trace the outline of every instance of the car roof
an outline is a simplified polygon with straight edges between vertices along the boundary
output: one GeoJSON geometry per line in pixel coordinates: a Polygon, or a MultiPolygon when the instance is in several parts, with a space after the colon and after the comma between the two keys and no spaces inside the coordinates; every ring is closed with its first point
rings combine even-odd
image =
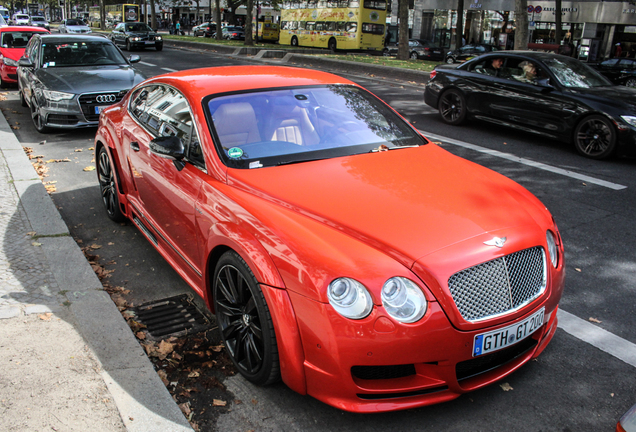
{"type": "Polygon", "coordinates": [[[207,95],[247,91],[261,89],[274,89],[303,86],[310,86],[334,84],[342,84],[357,85],[350,80],[325,72],[308,69],[280,66],[262,66],[225,66],[186,70],[162,75],[148,79],[146,83],[159,81],[171,85],[190,96],[193,100],[202,100],[207,95]]]}
{"type": "Polygon", "coordinates": [[[109,39],[103,36],[83,35],[59,34],[46,34],[41,36],[42,42],[49,42],[53,43],[64,42],[87,41],[103,42],[107,42],[111,43],[109,39]]]}
{"type": "Polygon", "coordinates": [[[36,32],[44,34],[49,34],[49,31],[41,27],[29,26],[6,26],[4,27],[0,27],[0,31],[3,32],[7,32],[12,31],[10,32],[21,31],[29,31],[36,32]]]}
{"type": "Polygon", "coordinates": [[[538,60],[544,60],[558,58],[563,58],[564,56],[559,54],[544,52],[533,51],[525,50],[516,50],[512,51],[502,50],[482,54],[476,58],[480,59],[498,57],[525,57],[538,60]]]}

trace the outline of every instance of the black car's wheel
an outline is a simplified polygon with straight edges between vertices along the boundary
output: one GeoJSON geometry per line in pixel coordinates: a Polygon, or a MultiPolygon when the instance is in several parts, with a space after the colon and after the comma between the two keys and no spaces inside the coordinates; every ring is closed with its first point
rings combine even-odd
{"type": "Polygon", "coordinates": [[[418,58],[418,54],[416,52],[412,52],[410,55],[410,59],[417,60],[418,58]]]}
{"type": "Polygon", "coordinates": [[[296,36],[293,36],[291,40],[291,44],[292,46],[296,47],[300,44],[298,44],[298,40],[296,36]]]}
{"type": "Polygon", "coordinates": [[[390,52],[388,48],[384,48],[383,51],[383,56],[387,56],[385,57],[391,56],[390,52]]]}
{"type": "Polygon", "coordinates": [[[156,50],[158,51],[162,51],[163,47],[163,45],[161,44],[159,45],[155,45],[156,50]]]}
{"type": "Polygon", "coordinates": [[[451,89],[444,92],[441,96],[438,105],[439,111],[444,121],[449,124],[456,125],[463,123],[466,118],[466,105],[465,96],[457,90],[451,89]]]}
{"type": "Polygon", "coordinates": [[[636,87],[636,78],[630,78],[625,81],[624,85],[628,87],[636,87]]]}
{"type": "Polygon", "coordinates": [[[448,64],[454,64],[455,60],[452,56],[450,56],[446,58],[445,62],[448,64]]]}
{"type": "Polygon", "coordinates": [[[333,53],[337,52],[337,42],[335,38],[331,38],[328,43],[328,47],[331,52],[333,53]]]}
{"type": "Polygon", "coordinates": [[[277,381],[280,376],[280,370],[276,338],[271,317],[262,292],[255,277],[243,259],[232,250],[222,255],[217,264],[214,275],[213,290],[215,313],[223,341],[233,362],[241,374],[248,380],[257,385],[265,385],[277,381]]]}
{"type": "Polygon", "coordinates": [[[574,141],[577,151],[584,156],[594,159],[604,159],[610,157],[614,152],[616,148],[617,134],[613,124],[606,118],[600,115],[593,115],[583,119],[577,126],[574,133],[574,141]]]}
{"type": "Polygon", "coordinates": [[[132,51],[132,47],[130,42],[131,41],[127,39],[125,45],[125,49],[128,51],[132,51]]]}
{"type": "Polygon", "coordinates": [[[99,152],[98,156],[97,171],[98,179],[103,203],[108,216],[112,220],[116,222],[123,222],[126,218],[121,211],[118,198],[115,171],[106,148],[102,147],[99,152]]]}
{"type": "Polygon", "coordinates": [[[31,116],[35,127],[37,131],[41,133],[45,133],[49,131],[49,128],[45,126],[44,120],[37,105],[35,100],[31,98],[31,105],[30,103],[31,112],[31,116]]]}

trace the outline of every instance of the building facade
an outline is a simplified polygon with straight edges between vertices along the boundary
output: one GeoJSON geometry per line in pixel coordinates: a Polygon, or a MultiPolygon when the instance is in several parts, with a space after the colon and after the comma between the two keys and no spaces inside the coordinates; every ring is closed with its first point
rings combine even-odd
{"type": "MultiPolygon", "coordinates": [[[[562,25],[561,40],[555,40],[555,2],[528,0],[529,42],[541,44],[572,44],[582,60],[595,61],[615,55],[617,43],[620,47],[620,56],[636,56],[636,5],[634,1],[600,1],[594,0],[562,1],[561,16],[562,25]]],[[[486,43],[510,49],[514,36],[514,22],[515,0],[464,0],[464,11],[463,34],[466,43],[486,43]]],[[[442,46],[448,48],[454,47],[454,35],[457,17],[457,0],[415,0],[413,9],[411,33],[414,38],[433,40],[442,46]]],[[[397,14],[397,6],[392,13],[397,14]]]]}

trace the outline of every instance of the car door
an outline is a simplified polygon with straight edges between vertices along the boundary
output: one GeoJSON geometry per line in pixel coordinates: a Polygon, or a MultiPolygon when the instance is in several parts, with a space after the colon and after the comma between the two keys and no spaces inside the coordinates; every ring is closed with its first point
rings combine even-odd
{"type": "Polygon", "coordinates": [[[131,98],[130,110],[131,119],[125,123],[122,133],[122,144],[128,153],[128,159],[134,185],[131,201],[139,217],[135,224],[143,223],[144,227],[159,236],[154,238],[161,247],[177,261],[184,260],[190,271],[189,277],[200,278],[203,271],[199,246],[200,235],[197,230],[197,219],[196,204],[205,176],[205,165],[202,155],[192,149],[200,148],[197,130],[186,98],[174,88],[164,85],[149,85],[135,91],[131,98]],[[184,142],[187,150],[185,164],[161,157],[151,151],[149,146],[152,139],[164,136],[177,136],[184,142]]]}
{"type": "Polygon", "coordinates": [[[29,105],[31,105],[31,101],[34,95],[33,89],[39,85],[39,80],[37,77],[37,72],[39,69],[40,38],[38,36],[34,35],[28,43],[23,56],[30,60],[34,63],[33,67],[28,67],[18,66],[18,75],[19,87],[22,91],[22,95],[29,105]]]}
{"type": "Polygon", "coordinates": [[[116,45],[120,45],[123,43],[124,39],[123,35],[124,25],[125,24],[121,23],[114,28],[112,33],[113,35],[113,41],[116,45]]]}
{"type": "Polygon", "coordinates": [[[501,78],[495,80],[489,102],[490,108],[490,115],[494,118],[507,125],[512,125],[524,130],[541,133],[553,137],[557,137],[566,133],[570,117],[575,114],[576,106],[566,100],[559,89],[546,85],[551,77],[545,68],[536,61],[514,57],[507,57],[505,61],[501,78]],[[524,68],[528,64],[534,65],[537,77],[533,80],[529,80],[524,77],[524,68]]]}

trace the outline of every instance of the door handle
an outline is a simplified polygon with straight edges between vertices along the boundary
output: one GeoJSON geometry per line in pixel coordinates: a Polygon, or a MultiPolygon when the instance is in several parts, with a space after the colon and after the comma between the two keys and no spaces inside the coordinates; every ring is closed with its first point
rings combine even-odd
{"type": "Polygon", "coordinates": [[[138,143],[136,142],[130,142],[130,146],[133,151],[140,151],[140,147],[138,143]]]}

